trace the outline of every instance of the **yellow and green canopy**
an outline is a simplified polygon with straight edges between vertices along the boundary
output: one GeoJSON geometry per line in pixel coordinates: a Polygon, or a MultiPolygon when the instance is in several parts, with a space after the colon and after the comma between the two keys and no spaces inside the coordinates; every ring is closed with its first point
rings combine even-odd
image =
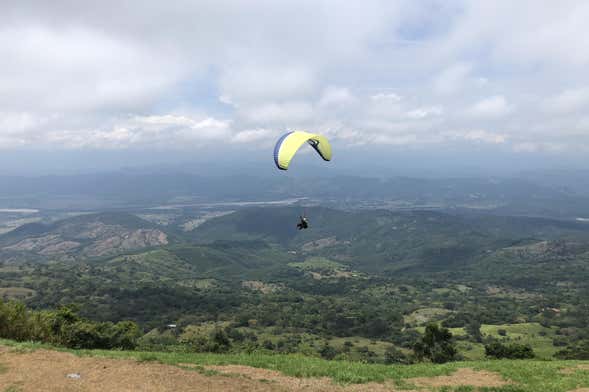
{"type": "Polygon", "coordinates": [[[274,160],[277,167],[282,170],[287,170],[293,157],[302,145],[306,143],[310,144],[325,161],[330,161],[332,156],[331,147],[327,139],[323,136],[318,134],[314,134],[302,131],[293,131],[282,136],[277,142],[274,151],[274,160]]]}

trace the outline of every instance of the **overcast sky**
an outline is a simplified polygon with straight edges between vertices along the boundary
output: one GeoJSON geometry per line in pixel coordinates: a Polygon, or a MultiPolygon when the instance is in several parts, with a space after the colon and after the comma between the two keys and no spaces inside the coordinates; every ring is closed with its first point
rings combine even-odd
{"type": "Polygon", "coordinates": [[[403,1],[275,1],[147,1],[31,1],[0,1],[0,165],[16,158],[74,156],[82,162],[84,156],[126,156],[148,165],[154,154],[173,162],[174,157],[207,156],[229,151],[270,158],[273,141],[286,130],[303,129],[325,133],[335,145],[334,159],[359,153],[369,167],[371,151],[400,156],[431,157],[431,166],[438,166],[437,156],[450,156],[466,162],[480,151],[487,163],[523,162],[555,162],[571,160],[589,166],[589,115],[589,2],[583,0],[403,1]]]}

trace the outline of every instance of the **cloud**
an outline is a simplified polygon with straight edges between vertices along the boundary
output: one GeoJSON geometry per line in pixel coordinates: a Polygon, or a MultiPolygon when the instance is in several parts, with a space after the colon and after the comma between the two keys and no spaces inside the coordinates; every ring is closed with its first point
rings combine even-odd
{"type": "Polygon", "coordinates": [[[239,132],[233,136],[232,141],[236,143],[246,143],[244,144],[253,143],[262,143],[266,145],[270,144],[274,144],[275,139],[277,135],[276,131],[268,129],[252,129],[250,130],[245,130],[239,132]]]}
{"type": "Polygon", "coordinates": [[[470,64],[458,63],[450,66],[442,70],[435,78],[433,83],[435,91],[441,94],[452,94],[458,92],[463,88],[467,78],[472,70],[470,64]]]}
{"type": "Polygon", "coordinates": [[[500,117],[505,115],[509,113],[511,109],[506,100],[503,96],[493,96],[481,100],[473,104],[470,108],[468,112],[469,115],[477,117],[500,117]]]}
{"type": "Polygon", "coordinates": [[[33,145],[37,147],[58,147],[70,149],[88,148],[93,149],[119,149],[149,147],[162,148],[193,148],[208,143],[223,141],[231,136],[231,122],[210,118],[197,118],[180,115],[164,115],[162,116],[136,116],[129,118],[119,119],[109,126],[99,129],[49,130],[36,139],[22,141],[21,145],[33,145]]]}
{"type": "Polygon", "coordinates": [[[303,127],[326,133],[341,145],[369,144],[443,146],[462,142],[508,145],[515,151],[575,151],[589,145],[585,109],[589,104],[589,25],[589,3],[565,0],[565,4],[529,0],[484,2],[431,0],[426,2],[366,0],[361,6],[352,2],[271,0],[252,2],[223,0],[192,3],[172,0],[165,2],[130,0],[122,7],[113,0],[97,3],[25,0],[0,3],[0,148],[142,148],[153,145],[168,149],[203,148],[219,140],[256,147],[266,138],[292,128],[303,127]]]}
{"type": "Polygon", "coordinates": [[[462,137],[466,140],[481,142],[493,144],[500,144],[505,143],[507,139],[505,135],[493,133],[483,130],[473,130],[463,133],[462,137]]]}
{"type": "Polygon", "coordinates": [[[114,36],[80,27],[56,30],[41,26],[26,26],[0,29],[0,58],[4,59],[0,64],[0,102],[4,108],[50,111],[78,112],[86,110],[135,110],[155,100],[184,76],[183,67],[171,58],[153,53],[148,49],[114,36]]]}
{"type": "Polygon", "coordinates": [[[354,103],[356,99],[353,95],[348,88],[329,86],[324,90],[318,103],[319,107],[341,107],[350,104],[354,103]]]}
{"type": "Polygon", "coordinates": [[[379,94],[372,95],[371,98],[374,102],[375,101],[394,103],[400,102],[403,98],[401,96],[395,93],[377,93],[379,94]]]}
{"type": "Polygon", "coordinates": [[[250,102],[262,102],[266,100],[298,98],[308,96],[313,93],[317,86],[313,72],[303,66],[284,65],[280,66],[270,66],[265,64],[256,66],[252,65],[243,66],[239,65],[228,68],[220,78],[220,86],[225,102],[231,102],[237,105],[250,102]]]}
{"type": "Polygon", "coordinates": [[[443,108],[439,106],[434,106],[432,107],[424,107],[411,110],[407,112],[407,117],[415,119],[420,119],[432,116],[441,116],[444,112],[443,108]]]}
{"type": "Polygon", "coordinates": [[[240,112],[244,120],[251,124],[260,124],[280,126],[287,126],[291,124],[303,123],[313,118],[313,108],[311,104],[303,101],[293,101],[295,102],[275,103],[266,103],[258,105],[244,107],[240,112]]]}
{"type": "Polygon", "coordinates": [[[581,87],[583,88],[568,89],[553,97],[548,99],[544,105],[549,113],[565,114],[589,107],[589,87],[581,87]]]}

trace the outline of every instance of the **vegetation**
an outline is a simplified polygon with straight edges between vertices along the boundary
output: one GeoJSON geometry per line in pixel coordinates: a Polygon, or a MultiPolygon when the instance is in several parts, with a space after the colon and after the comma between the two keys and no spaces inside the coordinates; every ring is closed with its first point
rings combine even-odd
{"type": "Polygon", "coordinates": [[[529,359],[534,358],[534,353],[532,347],[528,345],[520,344],[504,344],[500,342],[496,341],[489,344],[485,346],[485,353],[487,357],[498,359],[529,359]]]}
{"type": "Polygon", "coordinates": [[[128,349],[135,349],[140,333],[139,327],[134,322],[122,321],[114,324],[109,322],[98,323],[80,318],[72,307],[63,307],[56,311],[32,311],[28,309],[21,303],[14,302],[4,303],[0,301],[0,338],[13,339],[17,341],[35,341],[49,343],[71,348],[128,349]]]}
{"type": "MultiPolygon", "coordinates": [[[[128,359],[134,359],[140,361],[155,361],[171,365],[185,366],[190,363],[198,366],[235,364],[275,370],[289,376],[298,377],[328,377],[339,384],[393,381],[404,388],[411,388],[415,385],[410,380],[415,377],[432,377],[448,375],[461,368],[469,368],[495,372],[511,383],[502,387],[482,388],[483,391],[504,392],[563,392],[589,387],[589,371],[585,370],[589,362],[556,360],[552,361],[518,360],[450,362],[445,364],[422,363],[410,365],[385,365],[343,361],[332,361],[293,354],[274,355],[262,353],[213,354],[208,353],[159,352],[125,351],[119,350],[68,350],[76,355],[128,359]]],[[[51,348],[50,346],[33,343],[19,343],[3,340],[0,344],[22,351],[34,350],[38,348],[51,348]]],[[[473,390],[466,387],[445,387],[450,392],[473,390]]]]}
{"type": "Polygon", "coordinates": [[[434,363],[443,363],[451,361],[455,359],[457,354],[456,348],[454,343],[452,340],[452,333],[446,328],[440,327],[436,324],[429,324],[426,328],[424,334],[414,346],[415,357],[419,360],[429,360],[434,363]]]}
{"type": "MultiPolygon", "coordinates": [[[[589,225],[548,219],[444,214],[436,212],[342,211],[320,208],[309,208],[312,229],[300,232],[284,222],[295,222],[300,212],[296,207],[246,209],[210,220],[187,232],[180,227],[197,214],[189,208],[163,225],[147,223],[132,214],[83,215],[48,225],[26,226],[0,237],[0,293],[6,300],[17,299],[30,307],[24,314],[54,315],[63,305],[76,304],[79,316],[59,337],[39,333],[22,339],[34,339],[72,347],[121,347],[115,327],[126,320],[136,323],[135,347],[149,351],[234,353],[247,352],[301,353],[313,357],[374,363],[408,363],[418,360],[438,362],[463,358],[475,360],[485,359],[485,346],[529,347],[538,359],[589,357],[589,255],[589,225]],[[168,244],[134,249],[118,247],[118,254],[91,257],[66,247],[64,253],[48,254],[24,247],[22,241],[59,236],[66,241],[89,227],[105,227],[103,237],[86,238],[83,246],[92,247],[95,240],[145,230],[166,231],[168,244]],[[427,326],[433,322],[442,326],[435,333],[427,326]],[[447,333],[452,339],[437,339],[447,333]]],[[[16,335],[1,335],[21,340],[16,335]]]]}

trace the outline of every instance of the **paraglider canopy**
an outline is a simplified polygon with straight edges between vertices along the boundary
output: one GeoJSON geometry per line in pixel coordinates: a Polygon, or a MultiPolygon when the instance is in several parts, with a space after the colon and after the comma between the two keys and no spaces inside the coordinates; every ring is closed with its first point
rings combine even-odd
{"type": "Polygon", "coordinates": [[[274,160],[277,167],[282,170],[287,170],[293,157],[303,144],[307,143],[311,145],[322,158],[326,161],[330,161],[332,156],[331,147],[328,140],[324,136],[301,131],[294,131],[284,134],[277,142],[274,151],[274,160]]]}

